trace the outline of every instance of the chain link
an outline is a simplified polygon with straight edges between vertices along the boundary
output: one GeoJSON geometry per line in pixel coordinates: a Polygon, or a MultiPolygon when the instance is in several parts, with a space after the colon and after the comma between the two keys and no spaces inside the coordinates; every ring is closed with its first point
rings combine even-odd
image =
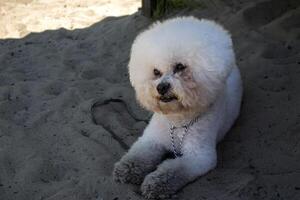
{"type": "Polygon", "coordinates": [[[196,122],[198,121],[199,117],[196,117],[187,124],[179,127],[177,127],[173,125],[170,126],[170,135],[172,146],[173,153],[176,158],[179,157],[181,157],[183,155],[182,151],[182,147],[184,139],[188,133],[189,128],[196,122]],[[179,128],[183,128],[184,130],[184,132],[181,137],[179,136],[177,136],[179,140],[178,149],[176,148],[174,136],[174,131],[179,128]]]}

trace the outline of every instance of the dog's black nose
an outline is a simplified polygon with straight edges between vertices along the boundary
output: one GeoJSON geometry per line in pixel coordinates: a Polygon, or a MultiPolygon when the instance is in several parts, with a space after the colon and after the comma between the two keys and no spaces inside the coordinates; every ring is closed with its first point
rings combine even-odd
{"type": "Polygon", "coordinates": [[[157,88],[158,93],[161,95],[163,95],[167,93],[171,86],[170,83],[166,82],[162,82],[158,84],[156,90],[157,88]]]}

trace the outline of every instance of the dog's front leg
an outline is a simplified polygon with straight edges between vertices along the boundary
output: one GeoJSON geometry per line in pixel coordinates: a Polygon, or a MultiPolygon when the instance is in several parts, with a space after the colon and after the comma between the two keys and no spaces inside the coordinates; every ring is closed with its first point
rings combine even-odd
{"type": "Polygon", "coordinates": [[[163,146],[156,141],[146,136],[142,136],[138,141],[133,144],[128,153],[123,156],[120,161],[116,163],[113,173],[113,177],[115,181],[123,183],[141,184],[143,180],[146,175],[154,170],[161,161],[162,158],[166,151],[163,146]]]}
{"type": "Polygon", "coordinates": [[[181,157],[178,157],[174,159],[169,159],[165,161],[153,172],[146,176],[141,188],[142,193],[146,198],[151,199],[160,199],[169,198],[180,189],[189,182],[206,173],[210,170],[214,168],[216,164],[216,150],[213,148],[204,148],[200,151],[195,153],[188,152],[181,157]]]}

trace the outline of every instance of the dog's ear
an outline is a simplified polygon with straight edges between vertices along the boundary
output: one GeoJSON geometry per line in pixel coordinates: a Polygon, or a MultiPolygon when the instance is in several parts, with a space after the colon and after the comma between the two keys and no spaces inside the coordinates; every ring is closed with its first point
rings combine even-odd
{"type": "Polygon", "coordinates": [[[226,30],[225,30],[223,26],[211,20],[201,19],[201,25],[200,29],[202,34],[200,40],[205,41],[201,46],[202,46],[201,50],[203,50],[203,56],[201,56],[206,65],[207,71],[218,71],[218,79],[225,81],[229,75],[234,65],[236,65],[235,60],[235,56],[233,48],[233,45],[230,33],[226,30]]]}

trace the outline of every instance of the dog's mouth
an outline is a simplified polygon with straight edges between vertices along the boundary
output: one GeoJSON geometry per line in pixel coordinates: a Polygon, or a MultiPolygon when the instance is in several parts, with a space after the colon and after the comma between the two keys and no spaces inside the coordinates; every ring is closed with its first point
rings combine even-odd
{"type": "Polygon", "coordinates": [[[170,95],[172,96],[160,96],[159,99],[161,102],[167,103],[178,99],[175,95],[170,95]]]}

